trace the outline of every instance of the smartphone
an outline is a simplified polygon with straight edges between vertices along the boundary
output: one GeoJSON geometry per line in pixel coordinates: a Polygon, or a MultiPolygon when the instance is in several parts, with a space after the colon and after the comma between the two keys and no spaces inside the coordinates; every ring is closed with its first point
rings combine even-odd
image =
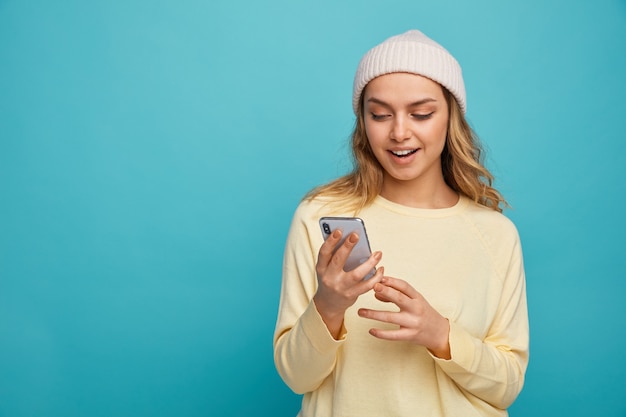
{"type": "MultiPolygon", "coordinates": [[[[371,251],[369,241],[363,220],[357,217],[321,217],[319,222],[324,239],[325,240],[332,234],[334,230],[339,229],[342,231],[342,238],[336,246],[335,250],[340,247],[348,236],[354,231],[359,237],[358,243],[354,246],[344,266],[344,271],[349,272],[363,263],[368,260],[371,255],[371,251]]],[[[363,279],[369,279],[375,274],[376,270],[374,267],[363,279]]]]}

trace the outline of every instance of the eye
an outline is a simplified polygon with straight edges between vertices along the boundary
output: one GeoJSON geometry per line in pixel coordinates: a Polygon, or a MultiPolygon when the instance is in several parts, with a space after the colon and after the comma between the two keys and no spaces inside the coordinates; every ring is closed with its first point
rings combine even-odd
{"type": "Polygon", "coordinates": [[[411,114],[411,116],[417,120],[421,121],[430,119],[434,113],[434,111],[426,114],[415,114],[417,113],[411,114]]]}
{"type": "Polygon", "coordinates": [[[371,115],[372,120],[377,121],[381,121],[387,118],[390,115],[384,114],[377,114],[372,112],[371,115]]]}

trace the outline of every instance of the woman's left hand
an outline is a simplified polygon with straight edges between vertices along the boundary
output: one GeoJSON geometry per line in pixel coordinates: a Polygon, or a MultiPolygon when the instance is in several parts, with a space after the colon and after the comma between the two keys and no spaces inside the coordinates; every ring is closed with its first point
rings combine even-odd
{"type": "Polygon", "coordinates": [[[374,328],[370,329],[370,334],[378,338],[393,341],[405,341],[424,346],[434,355],[443,359],[451,359],[449,340],[449,322],[430,305],[422,295],[404,280],[385,276],[381,281],[374,286],[375,295],[380,301],[394,303],[400,310],[396,312],[374,310],[362,308],[358,312],[360,317],[398,325],[399,329],[382,329],[374,328]]]}

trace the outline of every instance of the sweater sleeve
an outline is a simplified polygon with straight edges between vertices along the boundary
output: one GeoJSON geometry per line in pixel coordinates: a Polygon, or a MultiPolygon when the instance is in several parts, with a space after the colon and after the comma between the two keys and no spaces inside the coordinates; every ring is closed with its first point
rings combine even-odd
{"type": "Polygon", "coordinates": [[[318,388],[335,367],[336,356],[345,336],[345,328],[339,340],[335,340],[327,329],[312,300],[317,286],[315,267],[317,255],[317,240],[311,238],[307,225],[305,211],[301,205],[295,213],[287,240],[283,264],[283,275],[278,316],[274,336],[274,359],[277,370],[284,382],[295,392],[301,394],[312,391],[318,388]]]}
{"type": "Polygon", "coordinates": [[[485,338],[481,340],[473,336],[458,324],[451,322],[449,336],[452,360],[434,359],[444,372],[466,391],[498,408],[505,409],[510,406],[519,394],[522,388],[529,355],[529,329],[526,296],[525,279],[519,236],[516,239],[505,275],[500,299],[494,321],[491,325],[485,338]]]}

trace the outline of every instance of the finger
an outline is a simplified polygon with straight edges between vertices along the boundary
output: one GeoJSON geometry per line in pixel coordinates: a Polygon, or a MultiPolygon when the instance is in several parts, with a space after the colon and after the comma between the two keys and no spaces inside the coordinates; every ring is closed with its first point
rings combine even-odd
{"type": "Polygon", "coordinates": [[[395,288],[387,285],[388,277],[383,277],[380,283],[376,284],[373,288],[375,292],[375,297],[380,300],[386,302],[390,302],[395,304],[402,309],[408,306],[412,300],[409,296],[395,288]]]}
{"type": "MultiPolygon", "coordinates": [[[[370,256],[367,260],[357,267],[350,272],[350,276],[356,281],[361,281],[369,274],[373,271],[380,272],[379,270],[376,270],[376,267],[382,258],[382,252],[377,251],[370,255],[370,256]]],[[[384,277],[380,275],[380,279],[378,281],[384,277]]],[[[369,281],[370,280],[374,277],[370,277],[369,281]]]]}
{"type": "Polygon", "coordinates": [[[375,310],[364,308],[360,308],[357,313],[360,317],[381,322],[395,325],[401,328],[411,329],[413,332],[422,330],[423,331],[428,323],[425,318],[408,313],[405,311],[395,311],[375,310]]]}
{"type": "Polygon", "coordinates": [[[360,308],[357,313],[360,317],[381,322],[393,324],[399,324],[400,316],[399,318],[400,313],[391,311],[374,310],[365,308],[360,308]]]}
{"type": "Polygon", "coordinates": [[[375,285],[380,282],[384,275],[384,267],[378,268],[373,276],[367,280],[360,279],[360,282],[355,285],[355,292],[359,295],[363,294],[372,290],[375,285]]]}
{"type": "Polygon", "coordinates": [[[355,245],[356,245],[359,239],[358,234],[354,233],[350,233],[339,247],[331,257],[330,264],[337,268],[343,269],[347,259],[355,245]]]}
{"type": "Polygon", "coordinates": [[[335,251],[335,248],[342,238],[342,234],[341,230],[337,229],[325,240],[320,248],[318,255],[318,264],[321,266],[326,267],[330,262],[335,251]]]}
{"type": "Polygon", "coordinates": [[[393,301],[387,298],[382,294],[379,292],[375,292],[374,294],[375,298],[382,302],[389,303],[393,301]]]}
{"type": "Polygon", "coordinates": [[[373,328],[368,331],[371,335],[380,339],[388,340],[393,341],[403,341],[412,340],[413,336],[413,330],[404,328],[394,329],[385,329],[373,328]]]}
{"type": "Polygon", "coordinates": [[[379,286],[376,286],[372,289],[374,289],[374,294],[375,298],[382,302],[389,303],[393,302],[395,301],[389,298],[389,297],[391,293],[396,292],[398,291],[394,289],[393,290],[390,286],[388,291],[383,291],[385,285],[384,282],[387,278],[388,277],[383,277],[380,282],[380,283],[383,287],[379,286]]]}
{"type": "Polygon", "coordinates": [[[421,297],[421,294],[416,290],[407,282],[404,280],[388,276],[385,276],[382,281],[382,284],[388,287],[390,287],[404,294],[410,298],[416,298],[421,297]]]}

